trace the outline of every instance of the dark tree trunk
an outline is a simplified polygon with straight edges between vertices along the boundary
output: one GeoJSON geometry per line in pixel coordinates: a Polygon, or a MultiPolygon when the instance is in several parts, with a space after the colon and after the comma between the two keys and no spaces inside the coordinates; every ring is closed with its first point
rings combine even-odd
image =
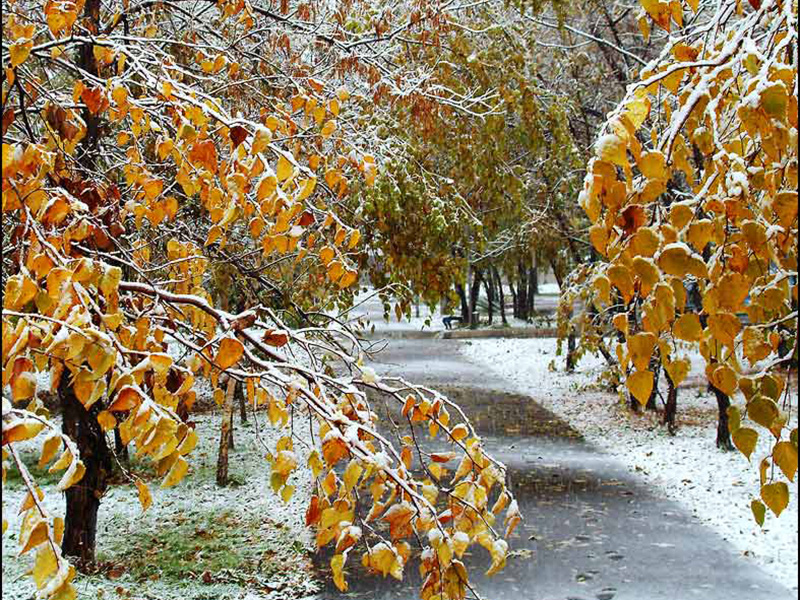
{"type": "Polygon", "coordinates": [[[115,446],[115,454],[117,459],[126,464],[130,463],[129,462],[129,458],[128,447],[123,444],[122,440],[121,435],[118,428],[114,428],[115,446]]]}
{"type": "Polygon", "coordinates": [[[664,373],[668,387],[668,392],[664,415],[664,423],[668,428],[669,433],[674,436],[677,431],[676,421],[677,409],[677,389],[671,379],[667,370],[665,368],[664,373]]]}
{"type": "Polygon", "coordinates": [[[657,398],[661,367],[660,357],[658,351],[656,351],[651,358],[649,366],[650,369],[653,373],[653,386],[650,395],[646,404],[646,409],[650,411],[657,411],[657,398]]]}
{"type": "Polygon", "coordinates": [[[528,291],[527,295],[528,299],[528,314],[532,319],[535,315],[535,296],[538,287],[537,278],[537,271],[535,267],[528,270],[528,291]]]}
{"type": "Polygon", "coordinates": [[[104,434],[96,418],[101,409],[100,403],[95,403],[88,412],[75,395],[69,380],[69,374],[65,370],[59,383],[58,392],[63,412],[62,431],[76,443],[80,456],[85,468],[84,476],[78,483],[66,490],[66,516],[62,551],[67,556],[76,558],[74,562],[78,568],[84,568],[94,562],[97,530],[97,521],[100,499],[106,490],[112,467],[111,453],[104,434]]]}
{"type": "Polygon", "coordinates": [[[528,295],[528,283],[527,270],[521,259],[518,262],[518,276],[519,280],[517,298],[519,303],[518,318],[527,321],[529,315],[528,308],[529,304],[528,295]]]}
{"type": "Polygon", "coordinates": [[[512,314],[515,319],[519,318],[518,303],[518,295],[515,287],[513,281],[513,272],[509,279],[509,289],[511,293],[512,297],[512,314]]]}
{"type": "Polygon", "coordinates": [[[494,281],[492,276],[491,278],[491,271],[489,271],[489,276],[483,278],[484,286],[487,296],[487,316],[489,325],[493,325],[494,307],[495,296],[494,289],[494,281]]]}
{"type": "Polygon", "coordinates": [[[457,282],[455,285],[457,293],[459,297],[461,306],[461,323],[465,324],[469,323],[469,307],[467,298],[464,286],[457,282]]]}
{"type": "Polygon", "coordinates": [[[479,324],[479,318],[477,314],[477,307],[482,279],[482,271],[479,269],[474,267],[474,272],[469,301],[469,326],[473,329],[477,328],[479,324]]]}
{"type": "Polygon", "coordinates": [[[734,450],[734,445],[732,444],[727,411],[730,405],[730,400],[729,396],[709,383],[709,386],[714,393],[716,397],[718,405],[718,426],[717,431],[716,446],[721,449],[726,451],[730,451],[734,450]]]}
{"type": "Polygon", "coordinates": [[[504,326],[508,324],[505,309],[505,298],[503,288],[503,283],[499,271],[496,267],[492,267],[492,274],[495,280],[498,292],[498,300],[500,312],[502,323],[504,326]]]}

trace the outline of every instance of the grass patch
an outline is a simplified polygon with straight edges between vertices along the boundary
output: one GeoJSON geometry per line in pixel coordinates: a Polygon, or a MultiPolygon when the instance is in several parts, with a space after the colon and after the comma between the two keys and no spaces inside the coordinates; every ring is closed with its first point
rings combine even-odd
{"type": "Polygon", "coordinates": [[[242,518],[232,512],[225,512],[220,514],[200,513],[181,514],[164,523],[159,523],[157,528],[125,535],[124,543],[110,548],[100,559],[108,573],[124,573],[127,578],[140,582],[157,581],[163,584],[185,585],[238,584],[266,591],[278,589],[274,579],[286,569],[289,562],[307,560],[307,553],[300,542],[288,539],[279,524],[242,518]]]}

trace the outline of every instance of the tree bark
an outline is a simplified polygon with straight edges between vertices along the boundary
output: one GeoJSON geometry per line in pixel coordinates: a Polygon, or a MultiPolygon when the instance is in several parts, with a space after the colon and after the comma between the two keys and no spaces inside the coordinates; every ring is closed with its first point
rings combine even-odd
{"type": "Polygon", "coordinates": [[[508,325],[505,309],[505,298],[503,288],[503,283],[498,269],[493,266],[492,269],[492,274],[495,280],[498,292],[498,297],[501,319],[504,326],[508,325]]]}
{"type": "Polygon", "coordinates": [[[710,383],[709,386],[714,393],[716,397],[718,405],[718,424],[716,442],[717,447],[725,451],[730,451],[734,450],[734,445],[732,444],[727,410],[730,405],[730,397],[710,383]]]}
{"type": "Polygon", "coordinates": [[[493,324],[495,294],[494,293],[494,281],[490,269],[488,273],[489,276],[483,278],[484,287],[487,295],[487,316],[489,325],[493,324]]]}
{"type": "Polygon", "coordinates": [[[223,406],[223,418],[221,427],[219,449],[216,476],[216,482],[218,486],[223,487],[227,486],[229,480],[228,476],[229,450],[232,445],[232,425],[234,404],[233,399],[236,384],[236,380],[232,377],[228,379],[225,397],[225,402],[223,406]]]}
{"type": "Polygon", "coordinates": [[[469,326],[473,329],[477,328],[479,324],[479,318],[477,314],[477,305],[479,297],[482,278],[482,271],[476,267],[473,267],[474,272],[471,289],[470,288],[469,309],[469,326]]]}
{"type": "Polygon", "coordinates": [[[463,285],[457,282],[455,285],[457,293],[459,297],[461,305],[461,323],[465,324],[469,323],[469,307],[465,289],[463,285]]]}
{"type": "Polygon", "coordinates": [[[246,407],[246,403],[245,394],[244,390],[245,384],[237,385],[236,391],[236,395],[239,401],[240,419],[241,423],[247,423],[248,419],[246,407]]]}
{"type": "Polygon", "coordinates": [[[112,468],[111,453],[104,434],[96,418],[101,409],[101,403],[95,403],[88,411],[76,397],[68,379],[69,375],[65,370],[59,383],[58,392],[63,412],[62,431],[76,443],[85,471],[83,478],[75,485],[66,490],[66,510],[65,527],[62,550],[66,556],[75,557],[75,566],[82,569],[94,562],[95,556],[98,512],[101,498],[106,491],[112,468]]]}
{"type": "Polygon", "coordinates": [[[514,285],[513,278],[513,273],[508,279],[509,287],[512,297],[512,310],[513,318],[519,318],[518,305],[518,296],[514,285]]]}
{"type": "Polygon", "coordinates": [[[521,258],[518,262],[518,274],[519,282],[517,292],[517,298],[519,303],[518,318],[527,321],[529,314],[528,309],[529,305],[528,294],[528,281],[527,270],[521,258]]]}
{"type": "Polygon", "coordinates": [[[677,389],[669,375],[668,371],[665,368],[664,373],[668,386],[668,393],[664,416],[664,423],[667,427],[670,435],[676,435],[677,429],[676,423],[677,407],[677,389]]]}

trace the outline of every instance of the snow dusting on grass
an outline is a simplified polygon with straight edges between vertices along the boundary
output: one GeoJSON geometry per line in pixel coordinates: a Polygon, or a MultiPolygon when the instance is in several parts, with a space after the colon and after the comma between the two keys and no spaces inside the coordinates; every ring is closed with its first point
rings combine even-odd
{"type": "MultiPolygon", "coordinates": [[[[709,526],[732,544],[745,560],[757,563],[784,585],[798,592],[798,523],[797,478],[791,492],[790,506],[779,518],[769,515],[762,531],[754,521],[750,509],[750,500],[758,494],[758,461],[770,451],[770,440],[762,435],[751,465],[739,452],[722,452],[715,447],[717,403],[701,383],[702,359],[692,355],[693,369],[688,379],[695,387],[680,386],[678,400],[678,433],[673,438],[659,422],[659,414],[634,415],[623,406],[618,395],[601,389],[596,383],[604,368],[603,357],[585,356],[573,374],[564,373],[564,356],[556,356],[556,339],[474,340],[461,346],[462,352],[472,361],[492,370],[512,384],[515,391],[528,395],[566,420],[586,437],[672,499],[678,501],[702,523],[709,526]]],[[[797,394],[795,389],[791,417],[796,424],[797,394]]]]}
{"type": "MultiPolygon", "coordinates": [[[[299,466],[288,482],[297,488],[288,505],[275,495],[270,486],[270,469],[258,437],[273,449],[278,438],[288,433],[265,426],[258,434],[251,415],[250,423],[242,424],[236,418],[235,448],[230,451],[229,466],[230,485],[222,489],[214,484],[221,417],[214,415],[193,415],[200,441],[190,458],[190,471],[178,486],[163,491],[149,465],[132,458],[130,470],[146,480],[153,495],[153,505],[143,514],[134,487],[131,483],[112,484],[101,502],[98,526],[98,574],[78,575],[76,587],[80,598],[127,598],[141,600],[287,600],[307,597],[318,590],[310,555],[314,539],[304,523],[306,507],[311,494],[311,475],[305,450],[296,442],[299,466]]],[[[36,588],[25,571],[30,568],[30,556],[17,557],[19,524],[16,512],[25,495],[18,473],[12,467],[3,491],[4,515],[10,526],[3,538],[3,600],[32,600],[36,588]]],[[[47,508],[54,514],[64,516],[64,498],[54,489],[58,479],[51,475],[36,479],[43,483],[47,508]]],[[[24,455],[29,466],[39,458],[37,445],[28,443],[24,455]]],[[[256,414],[262,423],[265,416],[256,414]]]]}

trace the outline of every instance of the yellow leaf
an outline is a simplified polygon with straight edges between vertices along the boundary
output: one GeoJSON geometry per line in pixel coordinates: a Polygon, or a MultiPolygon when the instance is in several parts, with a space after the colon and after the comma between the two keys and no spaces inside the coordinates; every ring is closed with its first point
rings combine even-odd
{"type": "Polygon", "coordinates": [[[33,548],[45,542],[48,538],[48,530],[47,523],[41,519],[39,522],[34,525],[26,536],[20,539],[20,543],[22,547],[20,551],[20,555],[24,554],[33,548]]]}
{"type": "Polygon", "coordinates": [[[331,135],[335,132],[336,128],[336,124],[334,120],[330,120],[326,122],[321,131],[321,135],[325,138],[329,137],[331,135]]]}
{"type": "Polygon", "coordinates": [[[347,592],[348,586],[344,576],[344,570],[345,557],[341,554],[336,554],[331,560],[331,567],[334,583],[341,593],[347,592]]]}
{"type": "Polygon", "coordinates": [[[2,438],[2,446],[9,443],[23,441],[34,437],[44,428],[44,424],[31,418],[25,418],[3,423],[2,438]]]}
{"type": "Polygon", "coordinates": [[[465,424],[459,424],[450,431],[451,435],[454,440],[460,441],[467,437],[469,432],[465,424]]]}
{"type": "Polygon", "coordinates": [[[188,469],[188,462],[180,455],[175,461],[166,476],[161,485],[161,488],[168,488],[178,483],[185,475],[188,469]]]}
{"type": "Polygon", "coordinates": [[[745,427],[741,427],[732,434],[732,440],[737,449],[749,459],[755,449],[758,439],[758,432],[753,429],[745,427]]]}
{"type": "Polygon", "coordinates": [[[673,325],[672,331],[674,336],[679,339],[692,342],[699,341],[702,336],[702,327],[698,315],[693,313],[687,313],[678,318],[673,325]]]}
{"type": "Polygon", "coordinates": [[[282,499],[284,503],[289,503],[295,491],[295,486],[289,485],[285,485],[281,490],[280,494],[282,499]]]}
{"type": "Polygon", "coordinates": [[[789,490],[788,485],[784,482],[777,482],[762,486],[761,491],[761,498],[770,510],[778,517],[788,505],[789,501],[789,490]]]}
{"type": "Polygon", "coordinates": [[[687,357],[682,359],[677,359],[666,364],[665,368],[674,386],[676,387],[680,385],[689,373],[691,366],[691,362],[687,357]]]}
{"type": "Polygon", "coordinates": [[[292,174],[294,170],[292,163],[282,154],[281,154],[278,160],[277,167],[277,177],[278,181],[284,181],[288,179],[292,174]]]}
{"type": "Polygon", "coordinates": [[[718,365],[712,373],[711,381],[714,386],[729,396],[732,396],[736,391],[738,383],[738,379],[736,373],[727,365],[718,365]]]}
{"type": "Polygon", "coordinates": [[[145,483],[140,480],[134,481],[138,491],[138,498],[143,512],[147,510],[151,506],[152,502],[152,497],[148,487],[145,483]]]}
{"type": "Polygon", "coordinates": [[[648,366],[658,339],[653,333],[645,332],[628,337],[627,343],[633,365],[640,371],[645,370],[648,366]]]}
{"type": "Polygon", "coordinates": [[[57,558],[53,549],[50,545],[47,544],[37,549],[35,562],[32,573],[36,585],[39,589],[43,588],[47,580],[58,570],[57,558]]]}
{"type": "Polygon", "coordinates": [[[670,175],[666,165],[666,158],[663,153],[656,151],[652,151],[643,155],[638,163],[639,170],[648,180],[667,181],[670,175]]]}
{"type": "Polygon", "coordinates": [[[727,313],[712,314],[708,320],[708,327],[713,337],[722,344],[729,347],[733,348],[735,339],[742,327],[741,321],[734,315],[727,313]]]}
{"type": "Polygon", "coordinates": [[[356,486],[363,472],[363,468],[355,461],[353,460],[348,465],[343,476],[343,480],[345,484],[345,488],[348,493],[356,486]]]}
{"type": "Polygon", "coordinates": [[[615,164],[625,168],[628,164],[626,152],[627,147],[623,139],[615,134],[607,134],[598,139],[596,144],[595,151],[598,158],[603,161],[615,164]]]}
{"type": "Polygon", "coordinates": [[[76,460],[71,462],[69,467],[62,477],[57,486],[58,491],[63,491],[78,483],[83,477],[86,471],[85,466],[81,460],[76,460]]]}
{"type": "Polygon", "coordinates": [[[778,465],[788,479],[793,482],[798,468],[798,448],[791,442],[784,441],[776,444],[772,454],[774,462],[778,465]]]}
{"type": "Polygon", "coordinates": [[[300,184],[300,192],[298,195],[298,200],[301,201],[306,199],[312,195],[315,189],[317,180],[315,176],[302,181],[300,184]]]}
{"type": "Polygon", "coordinates": [[[53,434],[47,437],[43,443],[41,456],[38,463],[38,467],[42,469],[53,459],[60,448],[61,448],[62,442],[61,438],[57,434],[53,434]]]}
{"type": "Polygon", "coordinates": [[[747,403],[747,415],[750,420],[768,429],[772,427],[776,420],[780,419],[780,409],[775,401],[763,395],[757,395],[747,403]]]}
{"type": "Polygon", "coordinates": [[[628,376],[626,384],[631,394],[644,406],[648,401],[653,388],[653,383],[654,377],[653,372],[647,370],[642,371],[638,371],[628,376]]]}
{"type": "Polygon", "coordinates": [[[33,46],[33,40],[26,40],[24,41],[19,41],[10,45],[10,59],[13,67],[17,67],[27,60],[33,46]]]}
{"type": "Polygon", "coordinates": [[[117,422],[116,418],[108,410],[102,410],[97,416],[97,420],[104,432],[112,429],[116,426],[117,422]]]}
{"type": "Polygon", "coordinates": [[[227,369],[237,363],[241,358],[244,351],[244,347],[237,339],[228,337],[221,341],[217,355],[214,362],[222,369],[227,369]]]}

